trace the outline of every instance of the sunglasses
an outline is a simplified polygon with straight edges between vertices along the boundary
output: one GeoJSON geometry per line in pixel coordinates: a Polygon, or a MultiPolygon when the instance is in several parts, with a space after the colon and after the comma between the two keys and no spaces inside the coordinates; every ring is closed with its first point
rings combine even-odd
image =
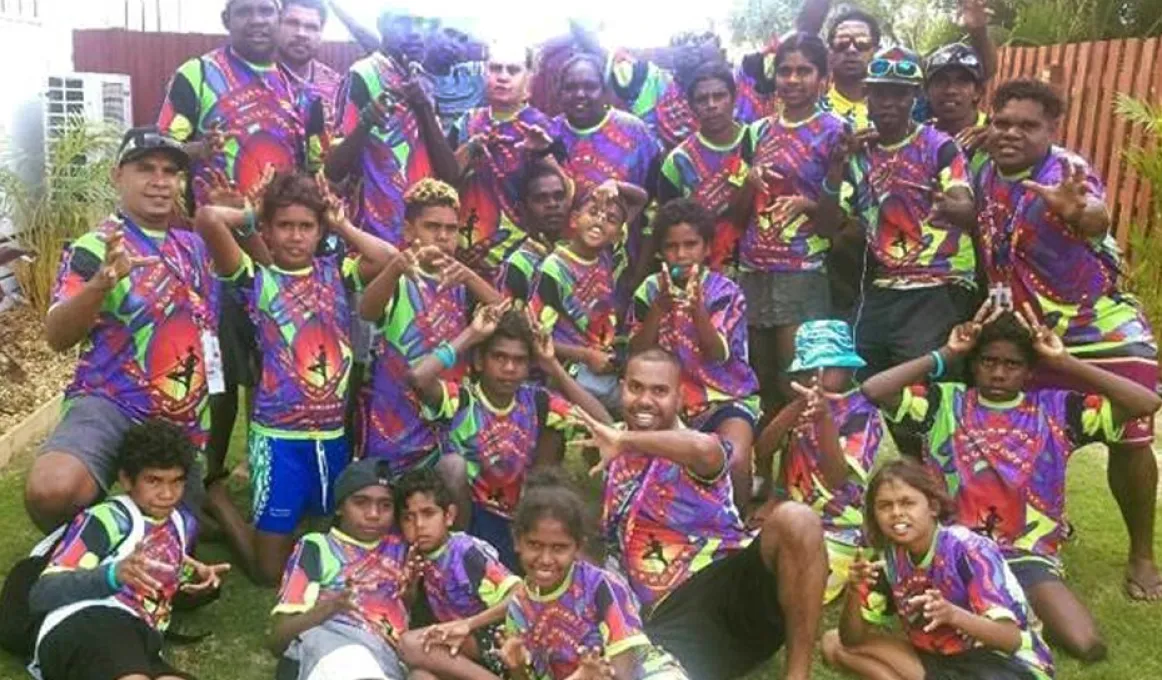
{"type": "Polygon", "coordinates": [[[832,50],[838,52],[842,52],[847,51],[853,47],[860,52],[869,51],[875,47],[874,41],[868,37],[853,38],[848,36],[843,36],[835,39],[831,44],[832,50]]]}
{"type": "Polygon", "coordinates": [[[869,65],[869,74],[874,77],[881,77],[892,75],[907,79],[920,78],[920,65],[913,61],[909,61],[888,59],[875,59],[869,65]]]}

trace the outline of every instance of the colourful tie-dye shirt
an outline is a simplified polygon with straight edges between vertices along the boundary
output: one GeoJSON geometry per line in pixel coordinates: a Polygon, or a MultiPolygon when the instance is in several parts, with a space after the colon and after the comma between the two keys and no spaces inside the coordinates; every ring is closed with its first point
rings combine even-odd
{"type": "Polygon", "coordinates": [[[276,436],[339,435],[343,430],[348,383],[353,362],[350,334],[351,320],[348,295],[361,289],[356,258],[339,259],[334,256],[316,258],[314,265],[302,271],[287,271],[274,266],[255,265],[245,254],[242,265],[229,282],[243,302],[254,324],[261,357],[262,376],[255,393],[251,419],[252,424],[276,436]]]}
{"type": "Polygon", "coordinates": [[[442,547],[427,555],[420,573],[426,598],[436,622],[445,622],[469,618],[499,604],[520,581],[500,561],[494,548],[483,540],[458,532],[452,532],[442,547]]]}
{"type": "Polygon", "coordinates": [[[531,242],[527,238],[505,261],[498,272],[495,284],[496,289],[514,299],[528,301],[533,297],[542,264],[547,255],[547,247],[538,242],[531,242]]]}
{"type": "Polygon", "coordinates": [[[875,286],[904,289],[956,283],[971,285],[975,276],[975,252],[971,234],[957,225],[929,220],[932,209],[932,186],[944,193],[955,187],[972,192],[966,159],[950,137],[927,125],[917,125],[915,130],[903,140],[891,146],[874,145],[852,158],[849,168],[849,208],[860,221],[867,234],[868,247],[875,260],[875,286]]]}
{"type": "Polygon", "coordinates": [[[957,506],[958,522],[998,542],[1010,558],[1029,553],[1056,560],[1063,537],[1067,463],[1073,450],[1094,442],[1110,443],[1120,440],[1120,428],[1114,425],[1111,402],[1101,396],[1056,390],[1040,390],[1023,393],[1007,404],[990,402],[974,390],[956,382],[908,387],[895,417],[909,429],[923,434],[926,461],[944,480],[957,506]]]}
{"type": "Polygon", "coordinates": [[[333,527],[328,533],[308,533],[297,542],[284,570],[277,603],[271,612],[276,615],[294,615],[308,612],[321,602],[338,598],[349,592],[356,603],[356,610],[339,612],[330,620],[356,627],[395,644],[409,627],[409,611],[405,596],[409,547],[398,534],[390,534],[376,542],[362,542],[333,527]]]}
{"type": "Polygon", "coordinates": [[[824,455],[819,444],[817,427],[810,423],[798,423],[791,432],[781,467],[782,482],[791,499],[808,505],[820,515],[828,538],[852,546],[863,545],[864,496],[871,472],[880,456],[884,442],[885,424],[880,410],[857,389],[846,394],[840,399],[828,402],[838,432],[840,449],[846,458],[848,477],[838,488],[830,488],[825,480],[820,459],[824,455]]]}
{"type": "Polygon", "coordinates": [[[735,118],[745,124],[750,124],[777,113],[779,107],[776,97],[776,85],[774,75],[774,54],[769,52],[761,52],[745,55],[735,70],[736,96],[735,118]]]}
{"type": "Polygon", "coordinates": [[[953,656],[977,648],[980,644],[949,625],[941,626],[930,632],[923,630],[927,622],[920,609],[906,603],[930,589],[940,591],[945,600],[974,614],[996,621],[1011,621],[1021,629],[1021,646],[1012,657],[1039,680],[1047,680],[1054,676],[1052,656],[1039,634],[1039,624],[1031,612],[1023,591],[995,543],[960,525],[937,526],[929,552],[915,565],[907,549],[894,545],[885,552],[883,574],[865,602],[863,613],[865,619],[875,623],[886,623],[889,615],[897,616],[911,644],[919,651],[944,656],[953,656]]]}
{"type": "MultiPolygon", "coordinates": [[[[183,583],[183,565],[186,549],[184,538],[189,536],[195,527],[193,517],[175,510],[166,520],[138,517],[145,524],[138,545],[145,556],[154,562],[147,571],[161,586],[159,594],[150,594],[128,583],[120,585],[111,597],[111,603],[133,613],[153,629],[163,632],[169,627],[172,610],[172,600],[183,583]]],[[[42,573],[48,574],[94,570],[121,552],[123,541],[132,540],[134,519],[123,504],[133,503],[126,495],[116,500],[105,501],[83,511],[71,522],[42,573]]]]}
{"type": "Polygon", "coordinates": [[[306,91],[309,98],[318,100],[322,107],[327,133],[333,132],[337,127],[336,108],[339,93],[343,80],[341,75],[319,60],[315,59],[309,63],[307,76],[303,77],[284,65],[282,67],[288,78],[299,87],[306,91]]]}
{"type": "Polygon", "coordinates": [[[833,113],[845,121],[855,130],[868,129],[871,125],[869,117],[866,100],[854,101],[847,98],[833,85],[820,99],[820,105],[823,110],[833,113]]]}
{"type": "Polygon", "coordinates": [[[461,218],[460,259],[489,280],[495,278],[496,271],[527,236],[517,223],[517,212],[526,172],[532,158],[526,150],[517,146],[525,137],[518,124],[539,127],[547,131],[551,124],[549,119],[537,109],[525,106],[513,118],[495,118],[490,107],[474,109],[465,114],[449,133],[449,139],[455,149],[476,135],[486,136],[488,155],[474,158],[461,192],[461,218]]]}
{"type": "Polygon", "coordinates": [[[671,460],[634,451],[624,452],[610,463],[606,471],[603,498],[602,527],[607,543],[643,608],[653,608],[700,570],[743,549],[753,541],[755,535],[746,529],[734,502],[728,462],[732,453],[729,443],[719,439],[723,452],[723,466],[715,479],[704,479],[671,460]]]}
{"type": "Polygon", "coordinates": [[[193,189],[197,206],[205,204],[212,171],[220,170],[244,193],[258,184],[269,165],[280,171],[317,165],[320,161],[325,121],[323,103],[293,81],[277,65],[260,66],[248,63],[227,47],[187,61],[178,69],[171,82],[158,119],[158,127],[162,133],[182,142],[200,140],[216,125],[224,136],[223,152],[206,161],[195,160],[192,164],[193,189]]]}
{"type": "Polygon", "coordinates": [[[408,77],[407,70],[379,51],[353,64],[339,95],[338,121],[339,133],[346,138],[360,125],[361,111],[386,92],[388,99],[398,103],[399,107],[390,114],[386,125],[373,128],[362,152],[358,177],[362,178],[359,194],[355,200],[357,206],[355,221],[362,229],[398,247],[403,245],[404,191],[416,181],[432,175],[431,161],[415,114],[403,104],[400,89],[408,77]]]}
{"type": "Polygon", "coordinates": [[[610,89],[619,105],[644,122],[664,149],[672,149],[691,135],[697,128],[697,121],[678,82],[670,72],[650,61],[639,59],[626,52],[618,52],[612,55],[607,68],[610,89]]]}
{"type": "Polygon", "coordinates": [[[744,271],[819,271],[824,268],[826,256],[831,247],[830,240],[817,234],[815,225],[808,215],[803,214],[783,223],[772,222],[770,213],[762,212],[775,199],[782,196],[801,196],[814,201],[819,201],[831,154],[850,127],[834,114],[819,111],[805,121],[792,124],[780,118],[765,118],[752,125],[753,164],[768,166],[782,177],[763,191],[756,192],[751,220],[745,229],[740,246],[740,261],[744,271]]]}
{"type": "MultiPolygon", "coordinates": [[[[759,409],[757,377],[749,364],[745,298],[739,286],[722,274],[704,269],[701,273],[702,299],[694,303],[703,305],[726,348],[726,358],[720,362],[703,357],[698,342],[698,334],[692,312],[676,304],[664,315],[658,328],[658,345],[676,356],[681,366],[680,386],[683,418],[693,418],[713,407],[728,402],[743,402],[757,414],[759,409]]],[[[631,333],[637,333],[661,291],[660,274],[653,274],[646,279],[636,292],[630,321],[631,333]]]]}
{"type": "Polygon", "coordinates": [[[607,250],[592,260],[585,260],[576,255],[566,246],[559,246],[542,263],[532,304],[532,308],[546,328],[552,328],[554,341],[574,346],[609,350],[613,345],[617,324],[614,288],[616,277],[612,254],[607,250]]]}
{"type": "Polygon", "coordinates": [[[579,647],[599,650],[603,658],[610,659],[629,650],[647,651],[650,647],[650,641],[644,632],[640,614],[629,589],[619,577],[587,562],[577,560],[558,588],[552,592],[538,594],[534,586],[529,585],[517,591],[508,607],[506,630],[511,634],[520,636],[531,658],[532,672],[534,680],[564,680],[577,670],[580,663],[579,647]]]}
{"type": "Polygon", "coordinates": [[[691,198],[718,216],[713,241],[710,245],[710,264],[714,269],[732,271],[737,267],[739,242],[743,230],[726,214],[730,205],[745,182],[750,169],[751,147],[749,127],[741,127],[733,141],[725,146],[714,145],[698,133],[691,135],[668,154],[662,164],[659,179],[658,202],[663,204],[674,198],[683,197],[691,198]]]}
{"type": "Polygon", "coordinates": [[[109,401],[131,420],[139,422],[158,416],[184,428],[198,448],[206,445],[209,424],[208,393],[201,332],[217,332],[219,286],[211,271],[208,253],[202,240],[190,231],[146,232],[122,216],[112,216],[94,230],[79,237],[63,253],[53,297],[54,305],[76,296],[101,269],[106,251],[104,239],[119,229],[124,234],[123,247],[130,258],[161,257],[159,262],[136,267],[106,294],[95,322],[82,344],[74,378],[65,391],[66,402],[79,396],[97,396],[109,401]]]}
{"type": "Polygon", "coordinates": [[[987,163],[978,178],[979,239],[989,284],[1003,283],[1011,287],[1017,307],[1028,301],[1044,322],[1072,349],[1109,349],[1133,343],[1155,344],[1155,340],[1146,317],[1135,299],[1119,286],[1120,258],[1109,236],[1091,240],[1077,233],[1048,208],[1041,196],[1020,186],[1027,179],[1046,185],[1056,185],[1062,181],[1061,158],[1086,169],[1088,195],[1105,200],[1105,189],[1084,160],[1056,146],[1037,166],[1014,177],[1004,177],[994,163],[987,163]]]}
{"type": "MultiPolygon", "coordinates": [[[[390,464],[393,477],[414,469],[433,464],[438,457],[439,433],[421,414],[421,401],[409,384],[408,374],[411,365],[433,351],[440,342],[456,337],[470,322],[470,295],[463,285],[440,289],[439,279],[422,274],[415,277],[401,275],[394,297],[385,310],[375,342],[371,382],[364,394],[364,456],[385,458],[390,464]]],[[[465,365],[461,363],[442,374],[445,379],[456,380],[463,374],[465,365]]]]}
{"type": "Polygon", "coordinates": [[[546,428],[564,430],[572,404],[559,395],[539,385],[525,383],[518,388],[511,404],[503,408],[493,405],[478,383],[445,381],[442,385],[443,397],[439,408],[425,409],[424,415],[442,426],[446,433],[447,450],[464,456],[473,499],[477,505],[503,517],[512,517],[528,472],[531,468],[540,435],[546,428]]]}
{"type": "Polygon", "coordinates": [[[431,92],[439,122],[444,130],[451,129],[468,111],[485,105],[487,97],[487,76],[485,63],[480,61],[455,63],[446,74],[440,75],[424,72],[424,76],[431,85],[431,92]]]}

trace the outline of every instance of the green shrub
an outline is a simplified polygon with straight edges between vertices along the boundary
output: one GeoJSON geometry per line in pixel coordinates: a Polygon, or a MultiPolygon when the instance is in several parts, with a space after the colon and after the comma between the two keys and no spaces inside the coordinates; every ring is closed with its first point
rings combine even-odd
{"type": "Polygon", "coordinates": [[[1151,202],[1147,221],[1133,225],[1129,238],[1131,264],[1127,278],[1129,288],[1139,297],[1156,328],[1162,319],[1162,238],[1158,237],[1157,229],[1162,229],[1162,104],[1154,104],[1119,94],[1116,108],[1118,115],[1132,123],[1141,126],[1144,134],[1140,145],[1122,151],[1128,164],[1151,189],[1151,202]]]}

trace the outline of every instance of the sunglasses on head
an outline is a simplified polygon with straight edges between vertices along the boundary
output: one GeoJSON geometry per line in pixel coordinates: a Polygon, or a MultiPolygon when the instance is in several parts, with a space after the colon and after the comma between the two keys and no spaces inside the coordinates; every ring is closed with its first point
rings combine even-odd
{"type": "Polygon", "coordinates": [[[920,73],[920,67],[916,62],[912,61],[885,59],[875,59],[869,65],[869,74],[874,77],[881,77],[889,75],[893,75],[904,78],[918,78],[920,73]]]}
{"type": "Polygon", "coordinates": [[[870,37],[861,37],[855,38],[848,36],[842,36],[835,39],[831,45],[833,51],[840,52],[846,51],[854,46],[856,50],[861,52],[868,51],[874,48],[875,44],[870,37]]]}

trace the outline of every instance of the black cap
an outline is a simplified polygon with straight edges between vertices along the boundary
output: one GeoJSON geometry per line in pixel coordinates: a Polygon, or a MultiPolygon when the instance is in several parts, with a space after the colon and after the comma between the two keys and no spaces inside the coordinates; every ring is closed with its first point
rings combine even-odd
{"type": "Polygon", "coordinates": [[[183,145],[179,142],[162,134],[156,126],[143,126],[130,129],[126,133],[119,148],[117,164],[120,166],[154,152],[159,151],[167,153],[174,159],[183,170],[189,167],[190,159],[183,145]]]}
{"type": "Polygon", "coordinates": [[[976,51],[971,47],[962,43],[953,43],[939,48],[930,55],[927,60],[927,78],[930,79],[940,72],[952,68],[962,68],[969,72],[977,82],[982,84],[986,81],[982,62],[976,51]]]}
{"type": "Polygon", "coordinates": [[[374,458],[366,458],[349,464],[339,476],[335,484],[335,496],[336,506],[340,506],[348,497],[365,488],[372,486],[380,486],[391,490],[390,477],[390,466],[386,460],[374,458]]]}

